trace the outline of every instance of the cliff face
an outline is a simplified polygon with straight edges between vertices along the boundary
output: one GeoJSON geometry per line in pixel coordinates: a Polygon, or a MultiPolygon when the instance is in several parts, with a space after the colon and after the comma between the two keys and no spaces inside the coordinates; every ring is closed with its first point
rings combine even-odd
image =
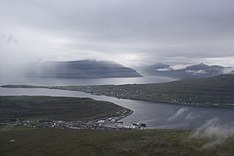
{"type": "Polygon", "coordinates": [[[115,62],[103,61],[96,61],[84,60],[82,61],[77,61],[57,62],[47,62],[35,64],[30,67],[28,74],[28,76],[41,77],[48,77],[67,78],[100,78],[121,77],[140,77],[141,75],[135,71],[135,70],[116,63],[115,62]]]}

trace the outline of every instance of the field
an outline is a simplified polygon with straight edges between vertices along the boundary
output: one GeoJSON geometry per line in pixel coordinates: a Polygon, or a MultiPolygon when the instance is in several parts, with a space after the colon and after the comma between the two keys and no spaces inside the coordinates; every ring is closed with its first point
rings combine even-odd
{"type": "Polygon", "coordinates": [[[110,131],[88,130],[55,129],[34,129],[18,127],[11,128],[9,127],[0,127],[0,156],[23,156],[27,155],[44,156],[62,155],[71,156],[75,155],[84,156],[108,156],[127,155],[136,156],[153,155],[172,156],[196,156],[200,155],[205,156],[217,156],[221,155],[230,156],[234,154],[234,138],[232,137],[228,139],[223,143],[209,148],[201,148],[206,144],[210,142],[210,138],[190,138],[191,131],[185,130],[136,130],[110,131]]]}

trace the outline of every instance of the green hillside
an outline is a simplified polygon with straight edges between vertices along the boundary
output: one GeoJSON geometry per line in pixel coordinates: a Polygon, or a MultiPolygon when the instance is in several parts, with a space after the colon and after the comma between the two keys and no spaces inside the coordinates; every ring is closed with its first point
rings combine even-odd
{"type": "Polygon", "coordinates": [[[93,120],[99,118],[110,117],[117,112],[124,109],[123,107],[114,104],[109,102],[99,101],[94,100],[89,98],[80,98],[60,97],[38,96],[0,96],[0,121],[3,121],[15,119],[28,119],[32,120],[39,119],[60,120],[67,121],[72,121],[76,120],[85,121],[93,120]]]}

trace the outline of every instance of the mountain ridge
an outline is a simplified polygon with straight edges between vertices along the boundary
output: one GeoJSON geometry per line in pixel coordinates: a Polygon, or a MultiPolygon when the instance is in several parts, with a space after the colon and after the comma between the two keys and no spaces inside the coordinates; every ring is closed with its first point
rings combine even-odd
{"type": "Polygon", "coordinates": [[[142,73],[147,74],[145,75],[164,76],[182,79],[201,78],[217,76],[217,75],[224,74],[224,70],[231,68],[229,67],[225,67],[217,65],[208,65],[203,63],[192,65],[186,66],[182,68],[176,69],[169,65],[158,63],[154,64],[156,65],[151,65],[144,67],[141,69],[142,73]],[[166,68],[161,68],[157,65],[162,65],[160,66],[166,68]]]}
{"type": "Polygon", "coordinates": [[[28,71],[28,76],[35,77],[47,77],[66,78],[101,78],[122,77],[141,77],[141,76],[137,71],[133,69],[114,62],[108,61],[85,60],[80,60],[78,61],[52,61],[40,63],[38,63],[31,65],[28,71]]]}

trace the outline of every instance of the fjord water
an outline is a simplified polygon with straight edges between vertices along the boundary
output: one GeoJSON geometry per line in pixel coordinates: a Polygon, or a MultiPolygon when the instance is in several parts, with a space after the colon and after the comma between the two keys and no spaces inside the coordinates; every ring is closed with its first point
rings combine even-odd
{"type": "MultiPolygon", "coordinates": [[[[63,90],[28,88],[29,89],[21,88],[4,88],[0,87],[0,95],[35,95],[56,96],[79,97],[87,97],[92,98],[96,100],[109,101],[127,108],[131,109],[135,112],[127,117],[121,120],[126,124],[128,124],[136,120],[140,120],[146,123],[148,128],[179,128],[177,129],[186,128],[198,128],[204,124],[208,121],[213,119],[217,119],[224,125],[231,125],[234,117],[234,109],[213,108],[209,108],[188,106],[178,105],[159,103],[154,103],[150,102],[133,100],[123,99],[119,99],[114,97],[100,96],[90,94],[77,91],[69,91],[63,90]]],[[[76,82],[67,82],[62,84],[55,80],[51,85],[81,85],[79,84],[72,84],[76,82]]],[[[22,84],[26,84],[47,85],[43,81],[45,80],[41,80],[40,83],[30,82],[22,84]]],[[[112,83],[108,82],[107,84],[114,84],[117,80],[114,78],[112,83]]],[[[127,82],[126,79],[124,82],[118,79],[120,85],[121,84],[127,82]]],[[[88,79],[86,85],[92,84],[93,82],[88,83],[88,79]]],[[[161,78],[155,78],[155,80],[159,80],[161,78]]],[[[96,84],[100,84],[102,82],[98,81],[100,82],[96,84]]],[[[103,80],[102,83],[105,84],[103,80]]],[[[83,82],[86,80],[82,80],[83,82]]]]}
{"type": "Polygon", "coordinates": [[[167,82],[175,80],[176,79],[165,77],[149,76],[145,76],[143,77],[138,77],[118,78],[82,78],[75,79],[73,78],[49,78],[29,77],[23,77],[1,78],[0,81],[0,85],[13,84],[18,84],[37,85],[106,85],[111,84],[115,85],[128,84],[139,84],[154,83],[158,83],[167,82]]]}

